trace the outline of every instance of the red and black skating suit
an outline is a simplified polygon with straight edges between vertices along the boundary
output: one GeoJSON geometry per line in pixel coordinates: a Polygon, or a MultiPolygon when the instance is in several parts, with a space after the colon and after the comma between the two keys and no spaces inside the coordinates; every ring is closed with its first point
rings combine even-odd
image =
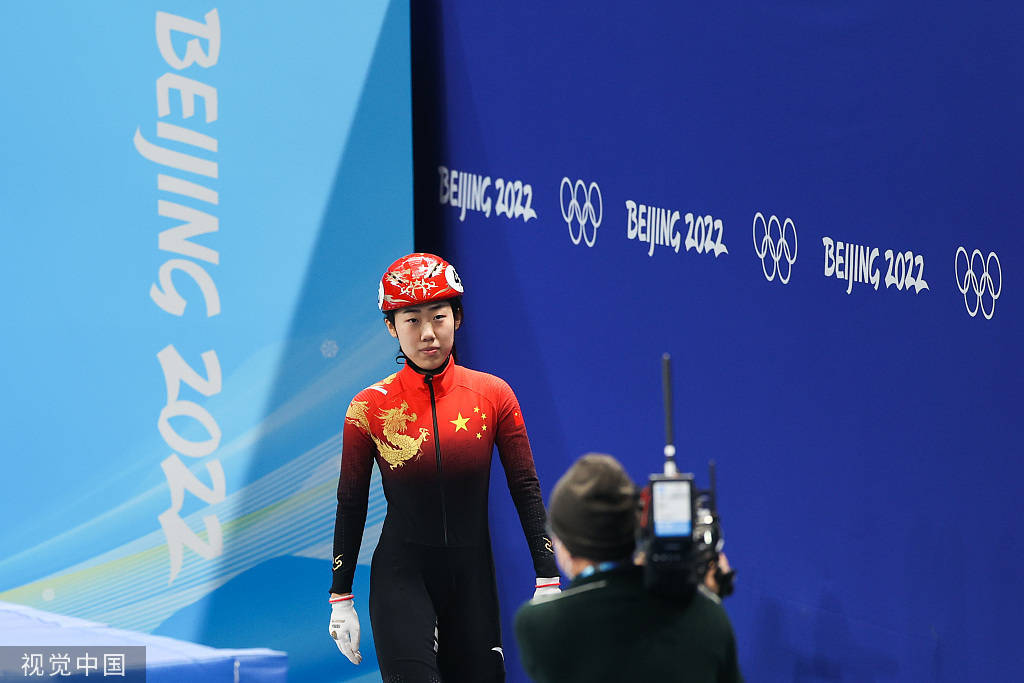
{"type": "Polygon", "coordinates": [[[408,364],[395,374],[363,390],[352,400],[346,415],[334,547],[333,593],[350,593],[367,511],[368,487],[374,460],[380,469],[388,510],[371,566],[370,611],[374,640],[384,680],[502,680],[504,675],[498,608],[488,526],[488,496],[491,455],[496,444],[539,578],[558,575],[545,527],[546,517],[529,441],[518,402],[509,385],[495,376],[461,367],[451,360],[433,375],[418,373],[408,364]]]}

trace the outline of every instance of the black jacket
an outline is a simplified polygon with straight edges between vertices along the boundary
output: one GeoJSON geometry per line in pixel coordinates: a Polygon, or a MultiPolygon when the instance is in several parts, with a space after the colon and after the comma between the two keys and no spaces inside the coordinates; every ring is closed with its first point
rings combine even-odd
{"type": "Polygon", "coordinates": [[[727,615],[719,603],[699,591],[688,602],[676,603],[652,596],[644,588],[641,567],[627,566],[573,581],[567,590],[546,600],[529,602],[520,608],[515,619],[515,628],[521,659],[528,675],[539,683],[650,681],[674,681],[700,683],[729,683],[742,681],[738,666],[734,635],[727,615]]]}

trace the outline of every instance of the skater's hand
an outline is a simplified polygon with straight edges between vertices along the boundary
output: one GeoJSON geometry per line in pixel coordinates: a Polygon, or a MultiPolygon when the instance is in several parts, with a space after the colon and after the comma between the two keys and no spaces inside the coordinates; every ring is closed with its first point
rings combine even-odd
{"type": "Polygon", "coordinates": [[[335,641],[339,649],[352,663],[357,665],[363,660],[359,650],[360,638],[360,624],[353,604],[352,594],[345,595],[333,595],[331,599],[332,609],[329,630],[331,636],[335,641]]]}
{"type": "Polygon", "coordinates": [[[536,580],[535,592],[532,599],[536,599],[541,596],[554,595],[560,593],[559,582],[559,577],[545,578],[538,577],[536,580]]]}

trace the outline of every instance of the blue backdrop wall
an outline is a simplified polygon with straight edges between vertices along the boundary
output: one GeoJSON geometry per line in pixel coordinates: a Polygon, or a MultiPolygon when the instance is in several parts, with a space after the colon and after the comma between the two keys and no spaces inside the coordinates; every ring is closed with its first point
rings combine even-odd
{"type": "MultiPolygon", "coordinates": [[[[0,428],[3,456],[0,490],[0,600],[216,646],[277,648],[288,652],[292,680],[317,681],[378,676],[372,655],[357,671],[343,658],[326,632],[342,417],[352,394],[394,370],[393,347],[374,304],[381,269],[412,246],[412,156],[408,3],[396,1],[296,4],[169,0],[126,3],[5,3],[0,12],[7,33],[1,47],[6,162],[0,170],[0,214],[7,264],[0,271],[5,300],[0,428]]],[[[383,513],[380,486],[375,487],[362,564],[367,562],[383,513]]],[[[364,600],[367,567],[360,566],[356,577],[364,600]]],[[[373,653],[369,632],[362,651],[373,653]]]]}
{"type": "MultiPolygon", "coordinates": [[[[417,246],[440,251],[456,264],[468,291],[459,351],[465,364],[504,376],[519,393],[546,494],[575,457],[592,449],[617,454],[638,481],[658,468],[663,437],[658,356],[666,350],[674,356],[680,462],[706,483],[706,461],[717,460],[728,555],[739,571],[738,592],[728,601],[747,678],[759,681],[975,681],[1015,679],[1024,662],[1014,638],[1024,591],[1014,577],[1024,557],[1017,486],[1022,476],[1022,314],[1019,281],[1023,65],[1019,57],[1020,3],[689,3],[521,2],[495,9],[477,2],[430,2],[412,7],[417,246]]],[[[492,516],[510,670],[521,678],[510,633],[513,609],[530,595],[532,576],[526,547],[501,477],[494,477],[492,516]]]]}

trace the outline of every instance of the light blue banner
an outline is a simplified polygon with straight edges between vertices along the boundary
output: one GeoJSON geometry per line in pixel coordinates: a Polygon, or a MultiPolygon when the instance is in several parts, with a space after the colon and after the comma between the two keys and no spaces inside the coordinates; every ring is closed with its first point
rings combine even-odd
{"type": "MultiPolygon", "coordinates": [[[[353,393],[393,370],[393,347],[375,307],[376,281],[383,266],[413,247],[408,7],[402,2],[269,4],[172,2],[106,4],[46,3],[7,5],[0,12],[9,33],[0,50],[4,64],[6,162],[0,172],[0,217],[8,255],[0,276],[8,303],[5,317],[2,422],[4,465],[0,503],[0,600],[222,647],[271,647],[288,651],[297,680],[323,680],[373,672],[372,640],[362,647],[368,660],[357,670],[341,657],[325,633],[342,415],[353,393]]],[[[368,519],[364,559],[371,553],[385,506],[378,485],[368,519]]]]}

